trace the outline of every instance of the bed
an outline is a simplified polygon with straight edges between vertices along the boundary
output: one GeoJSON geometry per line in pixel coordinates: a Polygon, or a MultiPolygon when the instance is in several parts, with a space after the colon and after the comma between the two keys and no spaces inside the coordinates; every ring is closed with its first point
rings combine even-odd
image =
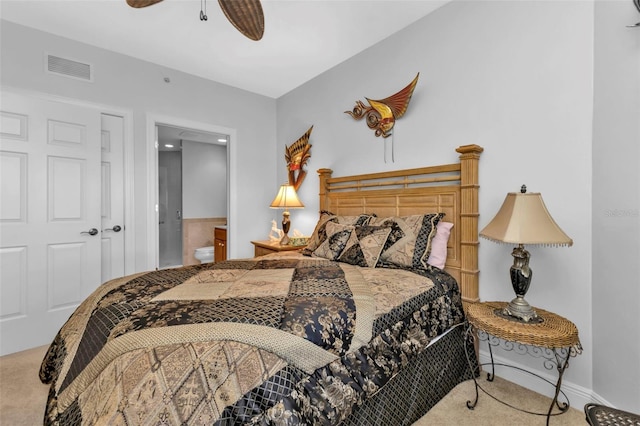
{"type": "Polygon", "coordinates": [[[274,425],[333,425],[412,424],[460,382],[472,377],[465,353],[463,302],[478,300],[478,164],[482,148],[475,145],[457,147],[459,162],[416,169],[333,178],[330,169],[319,169],[320,219],[304,253],[289,252],[136,274],[106,282],[81,304],[57,334],[42,363],[39,378],[50,386],[44,424],[165,425],[237,424],[274,425]],[[436,243],[441,224],[450,222],[448,238],[436,243]]]}

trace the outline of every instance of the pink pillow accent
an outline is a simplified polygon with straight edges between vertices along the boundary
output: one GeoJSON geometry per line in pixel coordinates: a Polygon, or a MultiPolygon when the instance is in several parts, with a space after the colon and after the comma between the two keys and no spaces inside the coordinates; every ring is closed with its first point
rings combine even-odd
{"type": "Polygon", "coordinates": [[[436,232],[431,244],[431,251],[427,262],[429,265],[444,269],[447,256],[447,247],[448,241],[453,224],[454,223],[440,221],[437,225],[436,232]]]}

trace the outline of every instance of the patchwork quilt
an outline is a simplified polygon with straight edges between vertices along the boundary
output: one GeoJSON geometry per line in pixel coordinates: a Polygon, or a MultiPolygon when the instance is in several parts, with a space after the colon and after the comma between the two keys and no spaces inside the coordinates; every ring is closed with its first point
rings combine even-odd
{"type": "Polygon", "coordinates": [[[459,290],[454,278],[437,268],[415,271],[399,268],[367,268],[321,258],[289,255],[229,261],[149,272],[121,278],[103,284],[81,304],[55,337],[41,365],[40,379],[51,386],[44,421],[47,425],[202,425],[253,424],[267,425],[338,424],[421,353],[432,339],[465,320],[459,290]]]}

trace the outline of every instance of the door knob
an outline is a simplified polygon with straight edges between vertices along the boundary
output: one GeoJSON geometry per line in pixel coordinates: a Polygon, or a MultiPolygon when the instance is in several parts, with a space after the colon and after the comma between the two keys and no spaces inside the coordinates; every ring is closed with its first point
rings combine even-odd
{"type": "Polygon", "coordinates": [[[118,225],[116,225],[111,228],[108,228],[104,230],[107,231],[120,232],[122,229],[122,227],[118,225]]]}
{"type": "Polygon", "coordinates": [[[88,231],[82,231],[81,234],[88,234],[92,236],[93,236],[97,235],[99,231],[95,228],[92,228],[88,231]]]}

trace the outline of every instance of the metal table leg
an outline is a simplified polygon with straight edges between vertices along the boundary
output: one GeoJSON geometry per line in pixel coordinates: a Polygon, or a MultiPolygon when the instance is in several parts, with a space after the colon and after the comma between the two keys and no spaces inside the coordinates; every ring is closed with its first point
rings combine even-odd
{"type": "MultiPolygon", "coordinates": [[[[489,349],[490,363],[478,363],[473,375],[475,390],[475,398],[466,402],[467,409],[474,409],[478,402],[480,390],[497,401],[516,410],[530,414],[546,417],[547,426],[551,416],[563,414],[571,407],[567,396],[561,389],[563,375],[569,364],[569,358],[576,355],[570,348],[547,349],[529,345],[524,345],[499,339],[485,332],[478,331],[478,342],[486,340],[489,349]],[[480,375],[480,367],[491,365],[491,371],[487,373],[486,381],[493,382],[495,375],[495,366],[513,368],[525,372],[546,382],[554,387],[554,395],[547,412],[534,412],[518,407],[498,398],[481,386],[478,379],[480,375]],[[550,370],[555,367],[558,373],[558,380],[554,383],[537,374],[513,365],[495,362],[492,347],[501,346],[506,350],[511,350],[521,353],[544,358],[544,367],[550,370]],[[560,411],[553,413],[554,405],[560,411]],[[559,396],[562,396],[565,401],[560,403],[559,396]]],[[[473,328],[470,324],[466,331],[467,338],[471,338],[475,343],[476,335],[473,328]]],[[[465,345],[465,354],[470,368],[473,368],[470,355],[465,345]]]]}

